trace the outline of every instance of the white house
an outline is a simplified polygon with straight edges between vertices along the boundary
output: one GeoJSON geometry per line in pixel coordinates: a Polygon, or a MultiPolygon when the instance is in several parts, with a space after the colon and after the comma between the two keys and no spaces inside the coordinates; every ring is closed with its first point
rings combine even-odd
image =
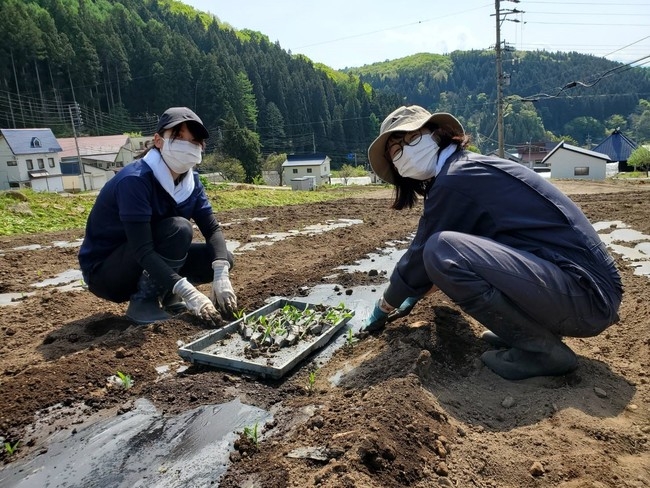
{"type": "Polygon", "coordinates": [[[37,191],[63,191],[63,185],[60,162],[60,155],[62,149],[51,130],[47,128],[39,128],[37,129],[0,129],[0,190],[16,188],[30,187],[37,191]]]}
{"type": "Polygon", "coordinates": [[[329,182],[331,166],[331,161],[329,157],[321,153],[315,153],[303,155],[288,155],[286,160],[282,165],[282,179],[283,185],[291,186],[291,180],[305,181],[301,178],[310,177],[314,179],[314,186],[329,182]]]}
{"type": "Polygon", "coordinates": [[[610,157],[601,153],[570,145],[562,141],[542,160],[542,164],[551,167],[551,178],[578,179],[604,180],[606,178],[608,169],[608,163],[612,163],[610,157]]]}

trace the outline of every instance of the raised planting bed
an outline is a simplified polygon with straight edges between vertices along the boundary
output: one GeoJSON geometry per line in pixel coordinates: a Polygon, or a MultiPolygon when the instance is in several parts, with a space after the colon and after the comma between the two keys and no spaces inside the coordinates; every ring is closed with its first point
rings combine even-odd
{"type": "Polygon", "coordinates": [[[324,346],[354,315],[354,311],[345,308],[343,304],[336,307],[282,299],[280,299],[249,314],[245,314],[237,320],[197,340],[179,348],[180,356],[191,362],[239,372],[251,373],[261,377],[277,379],[282,377],[313,351],[324,346]]]}

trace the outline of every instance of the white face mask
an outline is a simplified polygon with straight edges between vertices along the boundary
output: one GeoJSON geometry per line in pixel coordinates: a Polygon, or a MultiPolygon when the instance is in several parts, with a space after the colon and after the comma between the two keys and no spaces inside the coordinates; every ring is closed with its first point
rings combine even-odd
{"type": "Polygon", "coordinates": [[[185,140],[173,140],[169,138],[164,138],[161,153],[163,160],[172,171],[178,174],[182,174],[190,170],[196,165],[200,163],[202,159],[202,150],[201,146],[185,140]]]}
{"type": "Polygon", "coordinates": [[[416,144],[412,146],[406,145],[402,148],[402,155],[398,160],[393,163],[401,176],[423,181],[434,177],[438,157],[439,147],[430,134],[424,134],[421,140],[416,144]]]}

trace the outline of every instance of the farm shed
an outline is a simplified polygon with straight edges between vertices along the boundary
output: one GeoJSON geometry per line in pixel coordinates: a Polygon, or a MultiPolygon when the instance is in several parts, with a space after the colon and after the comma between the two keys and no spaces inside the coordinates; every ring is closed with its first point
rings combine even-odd
{"type": "Polygon", "coordinates": [[[562,141],[546,156],[541,163],[551,167],[551,178],[603,180],[607,177],[607,164],[612,162],[609,156],[593,151],[570,145],[562,141]]]}

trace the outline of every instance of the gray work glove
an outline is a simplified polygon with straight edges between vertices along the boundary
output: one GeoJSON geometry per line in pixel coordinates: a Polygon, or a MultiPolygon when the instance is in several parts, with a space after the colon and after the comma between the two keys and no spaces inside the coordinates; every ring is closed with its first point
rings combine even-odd
{"type": "Polygon", "coordinates": [[[229,278],[229,262],[225,260],[214,260],[212,266],[214,273],[211,294],[211,301],[229,316],[233,317],[237,307],[237,301],[235,293],[229,278]]]}
{"type": "Polygon", "coordinates": [[[204,320],[210,321],[216,325],[222,324],[222,319],[220,315],[209,298],[195,288],[186,278],[182,278],[173,286],[173,292],[181,297],[185,303],[189,311],[194,315],[204,320]]]}

